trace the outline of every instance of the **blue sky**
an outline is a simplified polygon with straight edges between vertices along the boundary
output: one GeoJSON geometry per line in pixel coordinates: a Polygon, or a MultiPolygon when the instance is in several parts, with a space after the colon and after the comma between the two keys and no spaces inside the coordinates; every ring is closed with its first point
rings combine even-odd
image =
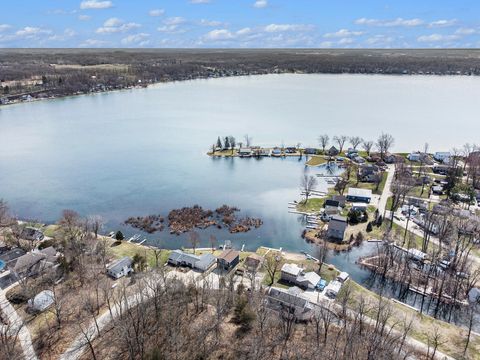
{"type": "Polygon", "coordinates": [[[13,1],[3,1],[0,13],[0,47],[239,47],[373,48],[397,48],[480,47],[480,4],[479,0],[425,0],[421,1],[405,0],[386,1],[376,0],[165,0],[33,0],[13,1]]]}

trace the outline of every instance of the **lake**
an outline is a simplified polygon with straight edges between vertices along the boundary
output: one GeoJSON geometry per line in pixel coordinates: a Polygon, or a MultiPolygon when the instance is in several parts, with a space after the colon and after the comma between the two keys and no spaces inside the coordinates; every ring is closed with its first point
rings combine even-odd
{"type": "MultiPolygon", "coordinates": [[[[393,134],[396,139],[395,150],[407,151],[421,149],[427,140],[432,151],[448,150],[467,142],[474,142],[478,133],[477,96],[480,91],[480,79],[472,77],[349,75],[297,75],[291,74],[200,80],[155,85],[149,88],[82,96],[0,107],[0,197],[6,199],[19,217],[54,222],[65,208],[75,209],[83,215],[99,214],[108,220],[106,230],[123,229],[132,234],[137,231],[120,226],[127,217],[157,213],[166,215],[170,209],[197,204],[212,209],[224,204],[240,207],[242,214],[262,218],[265,225],[248,233],[231,235],[224,230],[215,232],[219,242],[229,238],[239,247],[244,244],[248,250],[263,245],[299,251],[311,249],[299,236],[304,226],[300,217],[288,213],[287,202],[299,199],[299,182],[304,171],[319,172],[319,169],[305,170],[304,159],[245,159],[209,158],[206,153],[219,136],[234,135],[240,142],[246,133],[252,137],[254,145],[292,145],[317,146],[317,136],[322,133],[356,135],[373,140],[383,131],[393,134]],[[455,131],[447,130],[454,121],[455,131]]],[[[148,237],[150,242],[171,248],[187,245],[186,236],[177,237],[165,231],[148,237]]],[[[211,229],[201,233],[203,245],[207,245],[211,229]]]]}

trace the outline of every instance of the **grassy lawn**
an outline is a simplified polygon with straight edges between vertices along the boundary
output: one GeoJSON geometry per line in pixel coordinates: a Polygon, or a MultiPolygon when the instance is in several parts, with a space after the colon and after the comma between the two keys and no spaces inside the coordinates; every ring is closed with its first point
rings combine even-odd
{"type": "Polygon", "coordinates": [[[43,228],[42,229],[43,232],[45,236],[54,238],[56,235],[57,230],[59,229],[59,225],[48,225],[43,228]]]}
{"type": "MultiPolygon", "coordinates": [[[[367,239],[383,239],[383,236],[389,228],[390,223],[389,219],[385,219],[380,227],[374,226],[372,232],[366,234],[367,239]]],[[[411,237],[410,248],[415,248],[421,250],[423,241],[422,236],[414,235],[408,230],[405,242],[402,246],[406,247],[408,246],[408,242],[411,237]]],[[[399,245],[402,245],[404,233],[405,229],[399,225],[394,222],[391,230],[394,235],[395,242],[399,245]]],[[[437,245],[436,245],[431,242],[429,244],[429,249],[438,249],[437,245]]]]}
{"type": "MultiPolygon", "coordinates": [[[[156,263],[154,252],[153,250],[144,246],[140,246],[126,241],[122,241],[121,245],[114,246],[110,246],[109,250],[112,255],[117,258],[121,258],[125,256],[133,257],[134,255],[138,254],[146,257],[148,265],[151,267],[155,267],[156,263]]],[[[162,250],[159,260],[160,266],[166,263],[171,251],[169,250],[162,250]]],[[[112,239],[111,243],[112,245],[114,241],[112,239]]]]}
{"type": "Polygon", "coordinates": [[[325,202],[325,198],[310,198],[306,203],[302,201],[297,205],[297,209],[298,211],[307,212],[316,212],[320,211],[323,207],[325,202]]]}
{"type": "Polygon", "coordinates": [[[429,189],[427,185],[424,188],[423,195],[422,192],[422,186],[416,186],[412,188],[409,192],[409,195],[415,197],[428,199],[429,191],[429,189]]]}
{"type": "Polygon", "coordinates": [[[357,185],[357,177],[356,173],[352,172],[346,191],[347,192],[349,187],[355,188],[368,189],[372,190],[372,193],[377,194],[382,194],[384,188],[386,183],[387,177],[388,176],[387,172],[383,172],[382,179],[378,187],[378,190],[376,190],[377,186],[375,183],[371,183],[359,182],[357,185]]]}
{"type": "MultiPolygon", "coordinates": [[[[449,323],[439,320],[427,315],[421,314],[410,308],[384,298],[384,301],[389,301],[392,308],[393,308],[392,317],[389,321],[390,326],[395,323],[400,324],[405,320],[413,319],[412,326],[409,336],[427,344],[430,339],[431,342],[435,327],[439,329],[441,338],[439,350],[455,358],[462,358],[463,347],[465,346],[466,330],[449,323]]],[[[371,308],[374,309],[379,300],[379,296],[375,293],[350,280],[349,283],[351,287],[353,294],[348,302],[349,307],[354,308],[358,303],[358,299],[362,297],[372,304],[371,308]]],[[[472,359],[480,359],[480,337],[472,335],[471,342],[469,346],[470,355],[472,359]]],[[[374,318],[376,314],[370,311],[369,316],[374,318]]],[[[401,329],[401,325],[397,325],[396,329],[401,329]]],[[[345,294],[341,291],[339,297],[345,294]]]]}
{"type": "Polygon", "coordinates": [[[327,162],[327,160],[324,156],[316,155],[311,155],[310,159],[306,162],[306,165],[313,166],[318,166],[327,162]]]}

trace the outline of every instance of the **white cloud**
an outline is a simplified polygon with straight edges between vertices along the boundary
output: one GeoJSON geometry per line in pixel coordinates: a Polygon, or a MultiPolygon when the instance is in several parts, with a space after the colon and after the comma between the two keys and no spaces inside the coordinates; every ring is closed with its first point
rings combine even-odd
{"type": "Polygon", "coordinates": [[[129,35],[121,40],[122,45],[128,45],[145,46],[149,44],[151,42],[147,39],[150,37],[150,34],[144,33],[138,33],[140,34],[135,34],[129,35]]]}
{"type": "Polygon", "coordinates": [[[455,34],[460,35],[469,35],[476,34],[477,32],[477,30],[472,28],[460,28],[455,31],[455,34]]]}
{"type": "Polygon", "coordinates": [[[7,24],[0,24],[0,32],[1,32],[5,31],[11,28],[11,26],[7,24]]]}
{"type": "Polygon", "coordinates": [[[266,0],[256,0],[254,4],[252,5],[256,8],[266,8],[268,5],[268,1],[266,0]]]}
{"type": "Polygon", "coordinates": [[[186,19],[182,17],[176,16],[178,17],[171,17],[163,21],[164,24],[167,25],[178,25],[182,24],[186,22],[186,19]]]}
{"type": "Polygon", "coordinates": [[[320,47],[323,48],[329,48],[333,47],[334,43],[331,41],[325,41],[321,43],[320,42],[320,47]]]}
{"type": "Polygon", "coordinates": [[[210,41],[227,40],[232,39],[235,37],[234,36],[229,30],[225,29],[216,29],[207,33],[204,37],[205,40],[210,41]]]}
{"type": "Polygon", "coordinates": [[[161,16],[165,14],[165,10],[163,9],[153,9],[149,11],[149,16],[156,17],[161,16]]]}
{"type": "Polygon", "coordinates": [[[434,21],[429,23],[428,26],[429,27],[431,28],[436,27],[449,27],[454,25],[457,23],[457,19],[448,19],[450,20],[445,19],[441,19],[441,20],[434,21]]]}
{"type": "Polygon", "coordinates": [[[350,38],[346,37],[348,38],[343,38],[338,41],[338,44],[342,45],[346,45],[354,43],[354,40],[351,38],[350,38]]]}
{"type": "Polygon", "coordinates": [[[391,27],[414,27],[424,25],[424,20],[417,18],[408,19],[398,18],[391,20],[383,20],[375,19],[361,18],[354,21],[355,24],[362,25],[374,26],[391,27]]]}
{"type": "Polygon", "coordinates": [[[78,46],[83,47],[100,47],[106,45],[107,43],[106,41],[95,39],[86,39],[86,40],[78,46]]]}
{"type": "Polygon", "coordinates": [[[169,18],[164,20],[163,23],[164,25],[157,28],[158,32],[171,33],[182,33],[186,32],[186,29],[182,28],[181,25],[185,23],[186,23],[186,19],[182,17],[171,17],[169,18]]]}
{"type": "Polygon", "coordinates": [[[91,19],[91,16],[87,15],[79,15],[78,18],[80,21],[87,21],[91,19]]]}
{"type": "Polygon", "coordinates": [[[52,31],[50,30],[34,27],[27,26],[22,29],[18,30],[15,34],[18,38],[36,38],[38,35],[47,34],[47,35],[52,33],[52,31]]]}
{"type": "Polygon", "coordinates": [[[76,32],[72,29],[68,28],[64,30],[63,34],[56,34],[49,37],[48,40],[55,41],[65,41],[76,35],[76,32]]]}
{"type": "Polygon", "coordinates": [[[113,7],[113,5],[112,1],[107,1],[89,0],[84,0],[86,1],[82,1],[80,5],[80,9],[104,9],[113,7]]]}
{"type": "Polygon", "coordinates": [[[323,36],[326,38],[338,38],[354,36],[359,36],[363,34],[363,32],[359,31],[351,31],[347,29],[341,29],[336,32],[331,33],[327,33],[323,36]]]}
{"type": "Polygon", "coordinates": [[[109,18],[104,22],[103,27],[101,27],[96,30],[96,33],[102,34],[115,33],[126,32],[136,28],[138,28],[142,25],[132,22],[126,23],[121,20],[117,18],[109,18]]]}
{"type": "Polygon", "coordinates": [[[205,26],[210,26],[214,27],[217,26],[221,26],[223,23],[219,21],[203,19],[201,19],[199,23],[200,25],[205,26]]]}
{"type": "Polygon", "coordinates": [[[436,42],[446,42],[459,39],[459,35],[449,35],[435,34],[431,34],[429,35],[423,35],[418,37],[417,40],[419,42],[425,42],[429,43],[436,42]]]}
{"type": "Polygon", "coordinates": [[[206,4],[211,2],[211,0],[190,0],[190,3],[195,4],[206,4]]]}
{"type": "Polygon", "coordinates": [[[309,31],[313,29],[313,25],[295,24],[271,24],[264,27],[264,31],[268,32],[269,33],[284,32],[295,31],[309,31]]]}
{"type": "Polygon", "coordinates": [[[394,38],[393,37],[380,34],[379,34],[368,38],[365,42],[370,46],[375,46],[373,45],[381,46],[385,46],[393,42],[394,40],[394,38]]]}
{"type": "Polygon", "coordinates": [[[248,35],[248,34],[252,33],[252,32],[251,28],[247,27],[245,28],[243,28],[237,31],[236,34],[240,36],[248,35]]]}

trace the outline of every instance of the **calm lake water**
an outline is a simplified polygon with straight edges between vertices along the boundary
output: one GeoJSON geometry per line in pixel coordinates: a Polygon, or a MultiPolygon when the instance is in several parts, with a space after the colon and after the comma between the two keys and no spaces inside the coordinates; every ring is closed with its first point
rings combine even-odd
{"type": "MultiPolygon", "coordinates": [[[[244,234],[232,235],[225,231],[214,231],[220,243],[229,238],[239,247],[244,243],[248,250],[262,245],[294,250],[311,250],[300,236],[303,226],[299,217],[288,213],[287,203],[299,198],[299,181],[305,170],[304,159],[212,159],[204,155],[218,136],[233,135],[240,141],[247,132],[255,145],[293,145],[300,142],[306,146],[315,146],[320,133],[356,135],[374,140],[381,131],[392,133],[396,139],[396,150],[408,151],[422,148],[427,140],[432,151],[448,150],[467,142],[474,142],[479,130],[477,115],[477,96],[480,92],[480,79],[471,77],[452,77],[333,75],[270,75],[264,76],[202,80],[158,85],[145,89],[99,94],[0,107],[0,197],[6,199],[19,217],[54,222],[65,208],[73,208],[83,215],[100,214],[108,220],[107,229],[118,229],[127,217],[156,213],[167,214],[170,209],[197,204],[212,209],[223,204],[234,205],[242,209],[242,214],[263,218],[264,224],[260,229],[244,234]],[[447,130],[453,122],[455,131],[447,130]]],[[[165,231],[148,237],[150,242],[173,248],[188,244],[184,236],[171,236],[165,231]]],[[[207,245],[209,230],[200,234],[207,245]]],[[[360,270],[358,277],[366,275],[360,270]]]]}

